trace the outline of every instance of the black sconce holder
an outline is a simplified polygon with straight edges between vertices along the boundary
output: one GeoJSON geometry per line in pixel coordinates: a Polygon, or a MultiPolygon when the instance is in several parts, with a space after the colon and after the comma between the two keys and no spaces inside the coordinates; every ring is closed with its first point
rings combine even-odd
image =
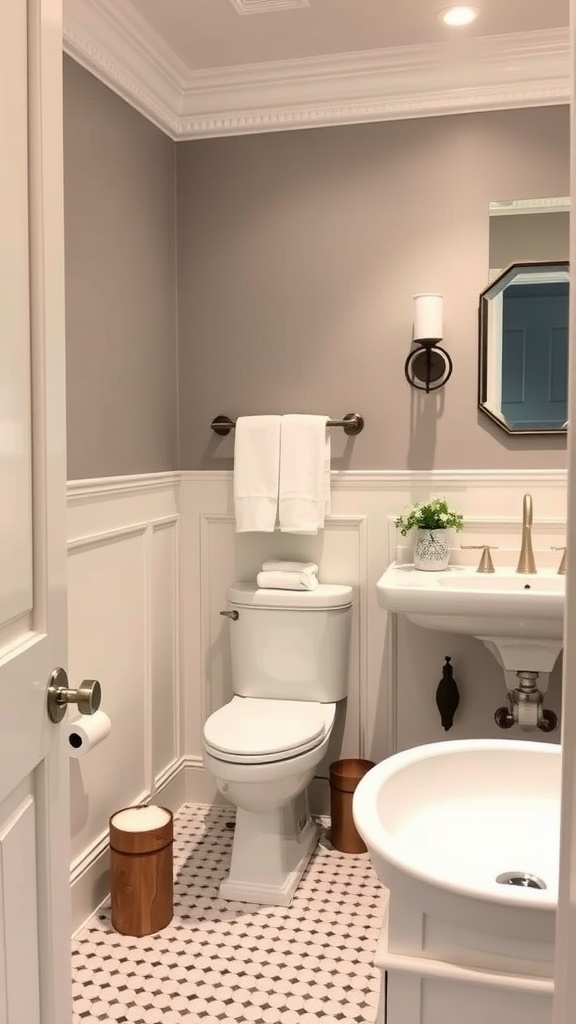
{"type": "Polygon", "coordinates": [[[449,354],[437,344],[440,339],[419,339],[414,343],[417,347],[408,355],[404,367],[407,382],[413,387],[428,393],[444,386],[452,375],[453,364],[449,354]]]}

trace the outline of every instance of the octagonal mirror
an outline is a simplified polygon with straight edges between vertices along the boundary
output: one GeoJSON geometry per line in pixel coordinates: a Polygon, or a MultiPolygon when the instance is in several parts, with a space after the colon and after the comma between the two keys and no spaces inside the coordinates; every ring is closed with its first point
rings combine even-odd
{"type": "Polygon", "coordinates": [[[566,431],[567,405],[569,275],[569,262],[515,262],[500,273],[480,295],[479,320],[479,408],[509,434],[561,433],[566,431]]]}

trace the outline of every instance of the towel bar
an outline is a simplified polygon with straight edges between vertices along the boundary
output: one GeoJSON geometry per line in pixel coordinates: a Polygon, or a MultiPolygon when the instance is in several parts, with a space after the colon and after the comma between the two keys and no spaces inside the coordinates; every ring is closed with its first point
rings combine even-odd
{"type": "MultiPolygon", "coordinates": [[[[350,413],[345,415],[342,419],[329,419],[326,424],[330,427],[342,427],[345,433],[350,436],[359,434],[364,429],[364,419],[362,415],[355,413],[350,413]]],[[[235,428],[235,421],[224,415],[218,415],[212,421],[210,425],[212,430],[217,434],[221,436],[226,436],[235,428]]]]}

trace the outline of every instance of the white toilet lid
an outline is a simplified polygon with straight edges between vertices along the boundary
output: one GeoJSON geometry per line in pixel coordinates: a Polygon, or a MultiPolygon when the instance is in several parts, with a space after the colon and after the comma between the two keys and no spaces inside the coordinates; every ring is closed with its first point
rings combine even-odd
{"type": "Polygon", "coordinates": [[[246,698],[234,696],[230,702],[209,717],[204,726],[204,738],[207,750],[223,760],[251,763],[281,760],[307,751],[317,746],[325,734],[326,726],[326,705],[314,702],[246,698]]]}

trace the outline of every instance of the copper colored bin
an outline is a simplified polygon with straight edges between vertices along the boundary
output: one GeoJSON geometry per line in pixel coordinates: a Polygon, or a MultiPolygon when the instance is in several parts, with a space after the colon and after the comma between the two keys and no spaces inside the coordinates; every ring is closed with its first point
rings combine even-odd
{"type": "Polygon", "coordinates": [[[146,831],[124,831],[114,826],[114,820],[120,812],[110,817],[111,918],[113,927],[121,934],[140,937],[159,931],[170,923],[173,915],[173,816],[167,808],[161,808],[169,816],[165,824],[146,831]]]}
{"type": "Polygon", "coordinates": [[[342,852],[356,854],[366,852],[367,848],[355,827],[352,811],[353,794],[359,782],[368,771],[375,766],[374,762],[363,759],[344,759],[330,764],[330,777],[331,837],[332,846],[342,852]]]}

